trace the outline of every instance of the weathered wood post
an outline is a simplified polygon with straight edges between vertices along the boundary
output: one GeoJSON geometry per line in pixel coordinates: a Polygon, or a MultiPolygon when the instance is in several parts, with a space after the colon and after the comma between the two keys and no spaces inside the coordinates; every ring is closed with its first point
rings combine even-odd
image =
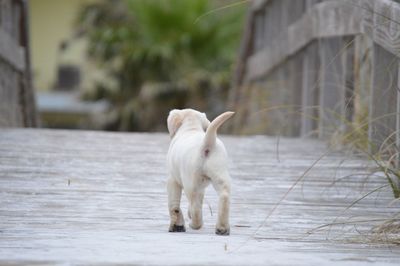
{"type": "MultiPolygon", "coordinates": [[[[396,125],[396,147],[397,159],[396,157],[397,164],[397,168],[400,169],[400,88],[400,64],[399,67],[398,75],[397,92],[397,102],[396,125]]],[[[398,180],[398,186],[400,189],[400,180],[398,180]]]]}
{"type": "Polygon", "coordinates": [[[393,153],[398,153],[398,138],[399,94],[399,61],[400,51],[400,47],[399,43],[400,37],[400,25],[397,23],[400,18],[400,4],[387,0],[381,0],[379,1],[366,1],[366,5],[370,8],[371,12],[365,16],[365,32],[374,42],[372,53],[373,53],[373,78],[370,101],[369,112],[369,128],[370,150],[372,154],[378,152],[384,157],[393,156],[393,153]]]}
{"type": "Polygon", "coordinates": [[[332,135],[333,132],[337,130],[342,130],[342,124],[339,117],[344,117],[345,113],[345,105],[344,101],[345,97],[345,71],[344,60],[345,56],[343,52],[343,48],[346,43],[341,37],[336,38],[322,39],[319,44],[320,48],[321,71],[320,76],[319,115],[319,137],[325,139],[332,135]]]}
{"type": "Polygon", "coordinates": [[[19,127],[24,126],[31,127],[37,125],[34,97],[30,74],[29,47],[28,12],[26,0],[2,0],[0,8],[0,127],[19,127]]]}
{"type": "Polygon", "coordinates": [[[319,89],[318,85],[319,71],[318,43],[314,41],[314,42],[307,47],[303,59],[303,71],[302,94],[302,98],[301,135],[303,137],[309,137],[315,135],[316,132],[313,132],[317,129],[318,111],[318,94],[319,89]]]}
{"type": "Polygon", "coordinates": [[[370,100],[370,108],[369,138],[371,142],[371,152],[377,152],[382,149],[386,149],[381,145],[395,143],[393,134],[396,130],[397,95],[398,65],[398,59],[391,53],[387,51],[375,43],[373,50],[373,83],[370,100]]]}

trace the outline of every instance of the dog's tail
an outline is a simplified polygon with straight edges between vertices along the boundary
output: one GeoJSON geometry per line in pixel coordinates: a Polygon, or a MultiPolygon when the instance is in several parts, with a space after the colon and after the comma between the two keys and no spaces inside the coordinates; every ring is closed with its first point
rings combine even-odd
{"type": "Polygon", "coordinates": [[[227,120],[234,115],[234,112],[232,112],[228,111],[223,113],[217,117],[211,122],[206,131],[204,141],[204,150],[206,157],[211,149],[215,146],[217,135],[217,131],[220,126],[227,120]]]}

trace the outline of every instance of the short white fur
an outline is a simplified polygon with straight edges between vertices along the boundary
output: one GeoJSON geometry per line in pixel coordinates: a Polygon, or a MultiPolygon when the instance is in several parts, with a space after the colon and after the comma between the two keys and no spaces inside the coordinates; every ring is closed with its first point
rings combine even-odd
{"type": "Polygon", "coordinates": [[[230,235],[229,216],[231,185],[227,164],[227,154],[224,145],[217,137],[217,129],[228,119],[235,113],[231,112],[226,112],[220,115],[210,123],[205,114],[192,109],[175,110],[170,111],[167,122],[171,140],[167,158],[167,164],[169,172],[169,177],[167,186],[168,194],[168,203],[170,218],[171,218],[169,232],[185,232],[185,223],[182,211],[180,206],[182,191],[183,189],[189,202],[189,207],[188,214],[191,219],[190,227],[193,229],[199,229],[203,226],[202,208],[205,190],[207,186],[211,183],[218,194],[219,198],[218,215],[215,234],[224,235],[230,235]]]}

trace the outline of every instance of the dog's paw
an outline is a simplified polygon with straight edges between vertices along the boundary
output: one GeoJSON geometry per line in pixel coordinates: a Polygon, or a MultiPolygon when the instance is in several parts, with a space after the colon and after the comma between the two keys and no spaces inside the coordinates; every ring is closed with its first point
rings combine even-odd
{"type": "Polygon", "coordinates": [[[198,230],[202,227],[202,223],[195,223],[192,221],[189,225],[192,229],[197,230],[198,230]]]}
{"type": "Polygon", "coordinates": [[[230,228],[216,228],[215,234],[216,233],[217,235],[221,235],[226,236],[230,235],[230,228]]]}
{"type": "Polygon", "coordinates": [[[185,226],[183,225],[174,225],[169,228],[169,232],[186,232],[185,226]]]}

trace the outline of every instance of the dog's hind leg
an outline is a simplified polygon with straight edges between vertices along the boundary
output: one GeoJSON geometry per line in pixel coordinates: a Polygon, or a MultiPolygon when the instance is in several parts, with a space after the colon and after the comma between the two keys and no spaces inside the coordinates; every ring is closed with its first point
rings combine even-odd
{"type": "Polygon", "coordinates": [[[204,191],[198,191],[190,193],[189,197],[190,201],[189,212],[191,220],[190,227],[193,229],[197,230],[201,228],[203,224],[202,213],[202,208],[204,196],[204,191]]]}
{"type": "Polygon", "coordinates": [[[229,217],[230,199],[230,178],[228,174],[224,174],[224,175],[217,178],[211,178],[214,189],[216,190],[219,196],[218,211],[218,217],[216,227],[216,234],[221,235],[229,235],[230,233],[229,217]]]}
{"type": "Polygon", "coordinates": [[[185,225],[183,214],[180,208],[180,204],[182,192],[182,188],[181,187],[176,181],[174,178],[170,177],[168,180],[167,186],[168,194],[168,203],[170,218],[171,219],[169,228],[169,232],[186,232],[185,225]]]}

